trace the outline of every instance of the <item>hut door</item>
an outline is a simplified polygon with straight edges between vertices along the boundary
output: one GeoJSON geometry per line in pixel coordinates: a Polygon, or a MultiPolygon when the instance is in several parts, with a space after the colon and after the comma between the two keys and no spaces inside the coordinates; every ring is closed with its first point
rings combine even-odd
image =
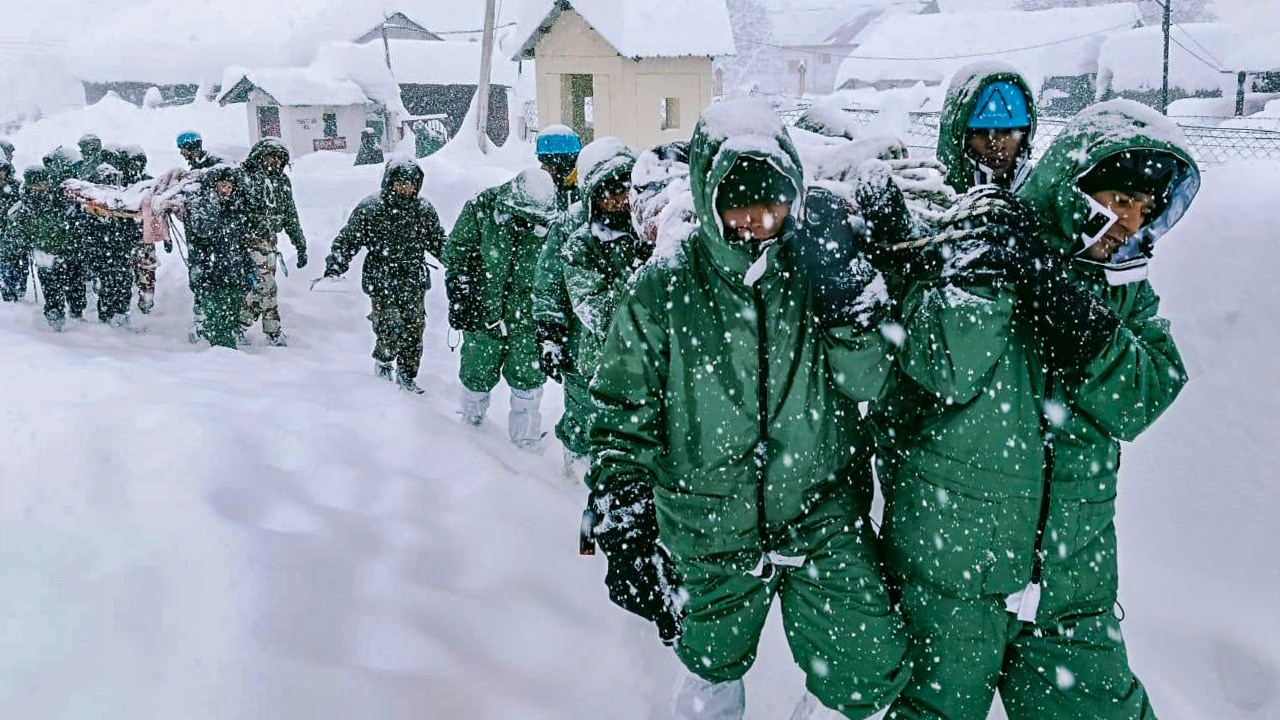
{"type": "Polygon", "coordinates": [[[279,109],[277,106],[262,106],[257,109],[258,128],[260,137],[273,137],[277,138],[281,137],[281,127],[279,109]]]}

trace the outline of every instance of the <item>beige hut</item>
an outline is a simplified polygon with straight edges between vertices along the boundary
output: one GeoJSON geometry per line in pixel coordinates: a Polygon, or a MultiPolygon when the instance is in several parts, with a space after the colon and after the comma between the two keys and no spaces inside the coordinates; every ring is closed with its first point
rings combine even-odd
{"type": "Polygon", "coordinates": [[[664,142],[689,138],[700,113],[713,99],[712,58],[734,54],[734,45],[725,0],[542,0],[532,3],[518,29],[515,60],[535,60],[539,125],[565,124],[575,129],[586,143],[596,137],[615,135],[634,148],[646,148],[664,142]]]}

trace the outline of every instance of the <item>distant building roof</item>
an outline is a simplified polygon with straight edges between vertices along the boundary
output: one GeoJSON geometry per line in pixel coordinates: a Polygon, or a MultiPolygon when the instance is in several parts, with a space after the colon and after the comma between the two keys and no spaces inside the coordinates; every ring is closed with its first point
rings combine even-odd
{"type": "Polygon", "coordinates": [[[387,17],[364,34],[353,41],[360,44],[381,41],[384,37],[389,40],[436,41],[443,41],[442,37],[434,33],[410,19],[404,13],[396,12],[387,17]]]}
{"type": "Polygon", "coordinates": [[[824,45],[848,45],[873,22],[888,15],[919,13],[929,4],[923,0],[898,0],[891,2],[842,2],[838,0],[803,0],[791,4],[775,0],[767,9],[771,19],[772,42],[783,47],[808,47],[824,45]]]}
{"type": "Polygon", "coordinates": [[[554,24],[564,10],[573,9],[622,56],[630,58],[661,57],[709,57],[734,55],[735,47],[725,0],[531,0],[526,5],[513,35],[510,55],[514,60],[532,57],[538,41],[554,24]]]}
{"type": "Polygon", "coordinates": [[[967,13],[1008,11],[1021,9],[1021,0],[936,0],[940,13],[967,13]]]}
{"type": "Polygon", "coordinates": [[[1010,11],[954,14],[898,15],[886,18],[867,33],[859,47],[842,63],[837,76],[837,88],[855,79],[869,84],[888,81],[921,81],[940,84],[962,65],[981,59],[998,57],[1033,77],[1086,74],[1095,71],[1099,47],[1107,35],[1142,25],[1141,13],[1135,3],[1116,3],[1089,7],[1061,8],[1032,12],[1010,11]]]}
{"type": "Polygon", "coordinates": [[[1244,42],[1238,50],[1223,58],[1227,65],[1225,69],[1237,71],[1262,72],[1271,72],[1280,71],[1280,33],[1273,32],[1253,35],[1248,41],[1244,42]]]}
{"type": "Polygon", "coordinates": [[[370,103],[370,99],[358,84],[348,79],[325,76],[309,68],[286,68],[248,71],[234,84],[223,91],[217,101],[222,105],[247,101],[250,93],[255,88],[262,91],[282,106],[337,106],[370,103]]]}
{"type": "MultiPolygon", "coordinates": [[[[399,40],[387,42],[396,83],[404,84],[478,85],[482,43],[449,41],[424,42],[399,40]]],[[[380,41],[376,43],[329,42],[318,47],[312,66],[327,74],[349,78],[364,87],[389,80],[383,45],[380,41]]],[[[512,87],[517,82],[517,65],[496,53],[491,68],[491,83],[512,87]]]]}

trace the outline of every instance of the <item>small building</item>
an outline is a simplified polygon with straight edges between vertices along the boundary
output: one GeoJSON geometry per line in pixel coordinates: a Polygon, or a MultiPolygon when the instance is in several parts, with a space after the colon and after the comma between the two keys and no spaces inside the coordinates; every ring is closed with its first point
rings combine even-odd
{"type": "MultiPolygon", "coordinates": [[[[372,120],[385,119],[385,106],[373,100],[354,82],[348,79],[323,76],[306,67],[249,71],[227,85],[218,99],[219,104],[245,103],[248,110],[250,144],[270,136],[281,139],[294,157],[321,150],[355,153],[359,148],[362,131],[372,120]]],[[[390,143],[384,142],[384,149],[389,149],[390,143]]]]}
{"type": "MultiPolygon", "coordinates": [[[[1225,74],[1219,62],[1240,46],[1243,37],[1233,26],[1223,23],[1191,23],[1172,25],[1171,38],[1178,41],[1170,44],[1169,67],[1169,103],[1188,98],[1212,98],[1234,95],[1235,74],[1225,74]]],[[[1163,33],[1161,27],[1151,26],[1117,33],[1109,37],[1100,48],[1097,88],[1099,99],[1105,100],[1117,97],[1132,99],[1154,107],[1160,107],[1163,82],[1163,33]]]]}
{"type": "Polygon", "coordinates": [[[1261,106],[1280,97],[1280,32],[1256,34],[1225,58],[1226,69],[1235,75],[1235,115],[1247,115],[1258,111],[1261,106]]]}
{"type": "Polygon", "coordinates": [[[873,28],[859,47],[841,65],[837,77],[837,87],[848,89],[867,87],[882,89],[911,86],[917,84],[942,85],[962,66],[983,59],[999,59],[1020,69],[1032,84],[1048,95],[1050,102],[1042,102],[1042,110],[1049,115],[1070,114],[1094,101],[1100,45],[1109,35],[1142,26],[1142,14],[1135,3],[1125,2],[1094,6],[1061,8],[1037,11],[966,12],[890,16],[873,28]]]}
{"type": "Polygon", "coordinates": [[[404,13],[396,12],[387,17],[368,31],[353,41],[359,44],[395,40],[424,41],[443,41],[443,38],[410,19],[404,13]]]}
{"type": "Polygon", "coordinates": [[[563,124],[572,127],[585,142],[601,136],[617,136],[633,148],[645,148],[669,141],[689,138],[700,114],[713,100],[712,59],[735,52],[725,0],[535,0],[527,5],[508,47],[513,60],[535,60],[539,125],[563,124]]]}

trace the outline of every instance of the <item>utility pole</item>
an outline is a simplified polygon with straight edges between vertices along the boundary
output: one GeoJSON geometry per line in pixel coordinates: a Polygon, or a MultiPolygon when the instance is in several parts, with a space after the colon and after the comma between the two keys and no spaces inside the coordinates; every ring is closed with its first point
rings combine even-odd
{"type": "Polygon", "coordinates": [[[478,141],[481,152],[487,154],[489,150],[489,141],[487,133],[489,106],[491,63],[494,43],[495,23],[495,6],[496,0],[486,0],[486,4],[483,35],[481,46],[480,78],[477,90],[478,141]]]}
{"type": "Polygon", "coordinates": [[[1167,115],[1169,100],[1169,65],[1171,21],[1171,7],[1173,0],[1164,0],[1163,5],[1163,61],[1161,107],[1161,113],[1167,115]]]}

